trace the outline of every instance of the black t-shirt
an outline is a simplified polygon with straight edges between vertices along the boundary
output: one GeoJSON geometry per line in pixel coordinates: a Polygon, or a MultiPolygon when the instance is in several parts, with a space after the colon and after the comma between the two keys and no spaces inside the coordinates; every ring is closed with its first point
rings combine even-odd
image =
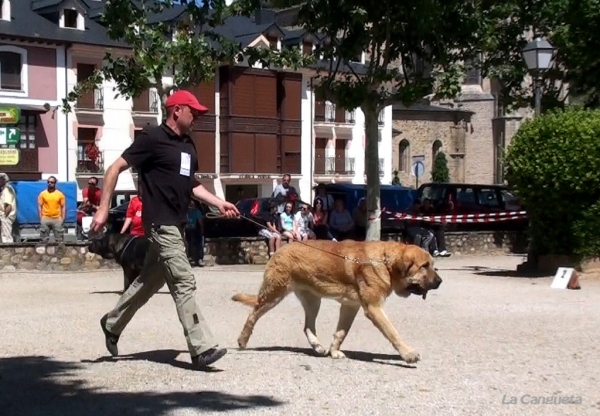
{"type": "Polygon", "coordinates": [[[277,217],[269,212],[266,211],[261,213],[261,220],[266,227],[268,222],[272,223],[273,227],[274,225],[276,229],[279,229],[278,224],[277,217]]]}
{"type": "Polygon", "coordinates": [[[195,145],[188,135],[180,136],[163,123],[162,125],[145,130],[122,155],[129,165],[137,169],[141,184],[143,197],[142,212],[142,219],[145,227],[165,225],[183,226],[186,222],[188,207],[190,203],[192,189],[197,183],[193,174],[198,171],[198,161],[195,145]]]}

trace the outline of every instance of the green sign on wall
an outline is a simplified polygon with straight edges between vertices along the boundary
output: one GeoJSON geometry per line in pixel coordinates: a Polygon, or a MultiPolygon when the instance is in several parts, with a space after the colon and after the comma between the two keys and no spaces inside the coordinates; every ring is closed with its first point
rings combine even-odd
{"type": "Polygon", "coordinates": [[[18,124],[20,119],[20,110],[18,107],[14,107],[0,107],[0,124],[18,124]]]}
{"type": "Polygon", "coordinates": [[[17,146],[20,142],[20,131],[18,128],[6,127],[0,127],[0,146],[11,146],[9,145],[17,146]]]}

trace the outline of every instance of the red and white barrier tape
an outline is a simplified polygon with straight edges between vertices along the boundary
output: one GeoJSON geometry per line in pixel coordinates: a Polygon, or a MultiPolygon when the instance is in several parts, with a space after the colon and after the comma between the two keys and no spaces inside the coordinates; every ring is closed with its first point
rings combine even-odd
{"type": "Polygon", "coordinates": [[[516,211],[491,213],[471,214],[460,214],[456,215],[450,214],[446,215],[424,216],[417,216],[405,213],[398,213],[382,210],[382,214],[386,214],[390,218],[397,220],[409,220],[444,223],[485,223],[507,221],[527,218],[526,211],[516,211]]]}

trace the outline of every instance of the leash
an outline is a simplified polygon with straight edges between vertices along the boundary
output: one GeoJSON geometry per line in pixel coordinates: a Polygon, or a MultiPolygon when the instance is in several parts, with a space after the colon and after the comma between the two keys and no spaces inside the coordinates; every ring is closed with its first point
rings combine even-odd
{"type": "MultiPolygon", "coordinates": [[[[333,256],[335,256],[358,265],[369,265],[382,264],[386,265],[390,262],[386,257],[382,260],[377,260],[369,259],[368,261],[360,260],[360,259],[342,255],[323,249],[309,245],[302,241],[292,240],[292,243],[298,243],[315,250],[323,252],[333,256]]],[[[273,231],[266,226],[253,219],[242,214],[238,216],[260,227],[269,231],[273,231]]],[[[212,218],[216,219],[227,218],[220,213],[210,212],[205,214],[205,218],[212,218]]]]}

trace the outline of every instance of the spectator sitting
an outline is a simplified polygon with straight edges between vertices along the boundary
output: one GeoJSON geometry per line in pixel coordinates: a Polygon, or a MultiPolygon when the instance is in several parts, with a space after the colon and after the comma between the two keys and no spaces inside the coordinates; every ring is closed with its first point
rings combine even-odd
{"type": "Polygon", "coordinates": [[[353,236],[354,222],[350,213],[345,207],[344,201],[340,199],[335,201],[335,209],[331,212],[329,221],[331,233],[337,240],[341,241],[345,239],[351,239],[353,236]]]}
{"type": "Polygon", "coordinates": [[[280,221],[282,233],[283,236],[288,238],[291,241],[295,239],[300,240],[300,236],[294,232],[294,225],[293,202],[285,202],[284,212],[280,213],[280,221]]]}
{"type": "Polygon", "coordinates": [[[300,210],[295,214],[294,221],[294,233],[298,236],[300,241],[305,241],[309,239],[316,239],[316,236],[312,229],[314,226],[314,219],[312,213],[311,213],[307,204],[302,203],[300,206],[300,210]]]}
{"type": "Polygon", "coordinates": [[[336,241],[333,236],[329,230],[329,223],[328,225],[329,214],[324,208],[323,200],[319,197],[317,197],[314,202],[314,206],[312,214],[314,221],[314,229],[317,239],[325,239],[332,240],[336,241]]]}
{"type": "Polygon", "coordinates": [[[333,197],[329,194],[327,194],[326,190],[325,185],[321,183],[317,187],[316,192],[316,196],[315,201],[313,205],[316,205],[316,198],[320,198],[323,206],[323,210],[330,213],[334,206],[334,201],[333,197]]]}
{"type": "Polygon", "coordinates": [[[364,241],[366,238],[366,232],[368,217],[366,198],[362,197],[359,201],[358,204],[353,213],[353,220],[355,224],[355,228],[356,238],[359,241],[364,241]]]}
{"type": "MultiPolygon", "coordinates": [[[[408,219],[406,220],[407,226],[407,232],[409,239],[410,243],[417,245],[426,250],[430,253],[430,245],[434,238],[433,233],[426,229],[422,225],[422,220],[408,219]]],[[[412,215],[417,216],[421,215],[421,200],[414,200],[412,209],[408,212],[412,215]]]]}
{"type": "MultiPolygon", "coordinates": [[[[433,232],[434,238],[431,243],[433,251],[433,256],[449,257],[452,254],[447,251],[445,243],[445,232],[443,223],[429,222],[424,223],[424,227],[433,232]]],[[[432,205],[430,200],[426,198],[423,202],[421,209],[422,215],[434,215],[435,211],[432,205]]]]}
{"type": "Polygon", "coordinates": [[[275,202],[271,202],[269,205],[268,211],[261,213],[261,219],[263,223],[267,228],[261,228],[259,232],[260,236],[267,238],[268,242],[269,250],[269,254],[270,258],[281,246],[281,235],[277,226],[278,222],[277,214],[278,206],[275,202]]]}
{"type": "Polygon", "coordinates": [[[100,204],[101,195],[101,191],[98,187],[98,179],[95,177],[90,177],[88,181],[88,187],[82,190],[83,202],[81,208],[87,215],[93,215],[97,210],[100,204]]]}

